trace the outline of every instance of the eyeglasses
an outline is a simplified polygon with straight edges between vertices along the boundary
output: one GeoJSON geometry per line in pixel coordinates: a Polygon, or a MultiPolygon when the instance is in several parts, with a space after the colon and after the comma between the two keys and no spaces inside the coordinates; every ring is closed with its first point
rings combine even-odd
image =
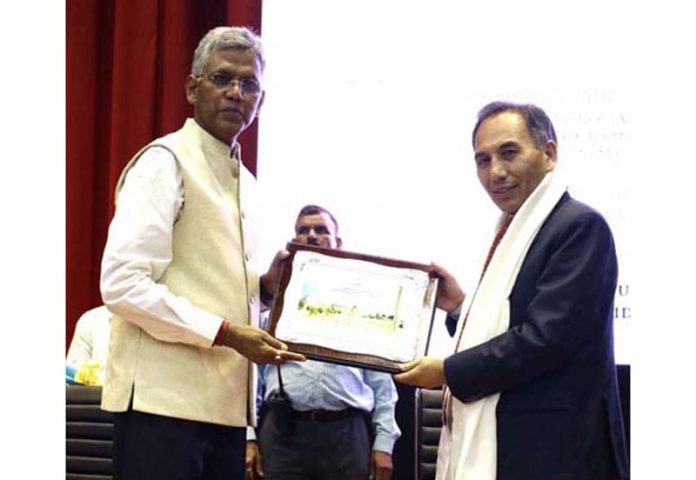
{"type": "Polygon", "coordinates": [[[238,79],[226,72],[215,72],[207,76],[199,76],[199,78],[205,78],[211,82],[216,88],[223,89],[231,88],[236,83],[242,95],[256,95],[260,93],[261,89],[261,85],[259,81],[254,78],[247,77],[247,78],[238,79]]]}

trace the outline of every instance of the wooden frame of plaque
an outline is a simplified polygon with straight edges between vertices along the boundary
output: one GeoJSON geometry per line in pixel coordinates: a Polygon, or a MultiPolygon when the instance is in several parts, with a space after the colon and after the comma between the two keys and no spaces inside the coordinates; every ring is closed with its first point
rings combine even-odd
{"type": "Polygon", "coordinates": [[[395,373],[400,371],[400,365],[426,354],[431,334],[436,302],[438,279],[428,265],[347,251],[294,243],[288,243],[287,248],[291,255],[284,262],[276,290],[267,328],[270,333],[287,344],[291,351],[301,353],[311,359],[395,373]]]}

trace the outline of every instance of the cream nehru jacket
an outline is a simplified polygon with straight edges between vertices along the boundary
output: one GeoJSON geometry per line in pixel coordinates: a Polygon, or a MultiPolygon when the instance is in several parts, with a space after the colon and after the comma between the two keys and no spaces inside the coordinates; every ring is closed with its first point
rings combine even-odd
{"type": "MultiPolygon", "coordinates": [[[[173,259],[162,277],[154,280],[165,285],[175,294],[189,299],[192,304],[224,318],[236,325],[258,325],[259,301],[259,278],[254,266],[256,241],[253,235],[253,223],[248,212],[254,209],[255,179],[239,160],[238,145],[232,157],[229,147],[206,132],[192,119],[188,119],[182,129],[154,141],[136,154],[126,166],[117,185],[117,195],[129,169],[148,148],[159,146],[172,151],[182,174],[184,189],[184,206],[173,228],[173,259]]],[[[172,417],[240,427],[255,423],[255,385],[254,370],[244,357],[228,347],[204,348],[187,344],[159,341],[125,319],[114,316],[111,322],[112,328],[106,379],[102,399],[102,409],[116,412],[126,411],[132,398],[133,410],[172,417]]]]}

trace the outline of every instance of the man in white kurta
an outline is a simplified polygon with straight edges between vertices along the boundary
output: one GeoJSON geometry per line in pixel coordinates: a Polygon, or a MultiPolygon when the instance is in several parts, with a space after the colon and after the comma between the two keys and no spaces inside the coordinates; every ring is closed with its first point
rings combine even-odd
{"type": "Polygon", "coordinates": [[[278,363],[303,357],[286,351],[286,346],[257,327],[261,288],[271,289],[277,273],[277,262],[260,280],[255,263],[254,208],[254,178],[242,163],[237,136],[252,123],[265,95],[261,85],[264,62],[260,39],[246,28],[219,27],[210,31],[199,43],[186,84],[187,99],[194,108],[194,118],[187,120],[181,129],[147,144],[126,166],[116,187],[116,211],[110,227],[102,264],[101,286],[103,301],[113,314],[102,409],[114,412],[114,475],[122,479],[215,480],[244,478],[245,427],[254,422],[254,380],[250,361],[278,363]]]}

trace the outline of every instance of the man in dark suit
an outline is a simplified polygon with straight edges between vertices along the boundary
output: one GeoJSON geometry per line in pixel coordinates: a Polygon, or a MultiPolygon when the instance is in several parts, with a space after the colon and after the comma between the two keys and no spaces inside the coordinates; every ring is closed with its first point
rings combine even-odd
{"type": "Polygon", "coordinates": [[[469,310],[459,317],[464,295],[455,278],[439,265],[432,268],[442,277],[438,307],[448,311],[448,329],[452,335],[459,322],[456,353],[445,359],[426,357],[403,366],[403,373],[394,376],[397,381],[425,387],[446,386],[443,406],[445,421],[438,454],[438,479],[590,480],[625,479],[629,476],[613,349],[613,300],[617,279],[617,262],[612,234],[601,214],[570,197],[554,171],[557,158],[557,141],[553,126],[547,115],[537,106],[495,102],[482,108],[472,136],[477,171],[481,184],[502,213],[497,236],[491,248],[469,310]]]}

